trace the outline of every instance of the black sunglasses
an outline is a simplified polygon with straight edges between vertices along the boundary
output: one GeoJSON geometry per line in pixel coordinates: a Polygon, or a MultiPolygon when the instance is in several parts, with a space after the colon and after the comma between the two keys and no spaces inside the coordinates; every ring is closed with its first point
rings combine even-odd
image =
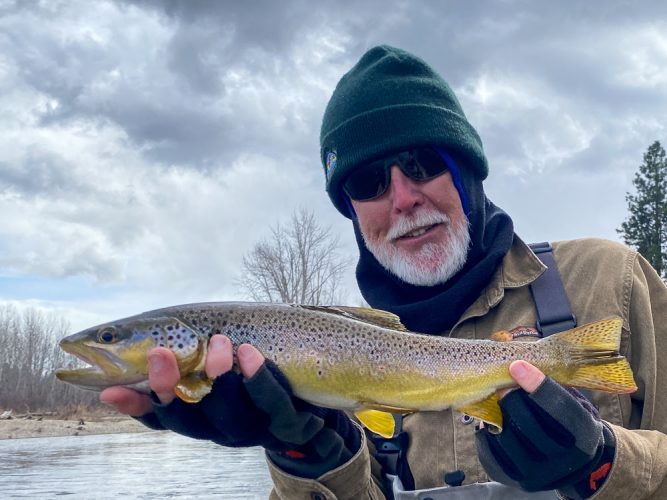
{"type": "Polygon", "coordinates": [[[359,201],[366,201],[374,199],[384,194],[390,184],[390,167],[397,164],[404,175],[415,181],[425,181],[435,178],[448,170],[446,163],[436,151],[430,148],[421,148],[402,152],[372,162],[362,166],[349,175],[343,183],[343,189],[350,198],[359,201]]]}

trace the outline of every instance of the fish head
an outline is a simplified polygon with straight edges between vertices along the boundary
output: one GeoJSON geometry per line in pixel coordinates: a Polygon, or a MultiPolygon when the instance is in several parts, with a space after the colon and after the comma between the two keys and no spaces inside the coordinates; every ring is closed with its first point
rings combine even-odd
{"type": "Polygon", "coordinates": [[[202,364],[205,353],[205,343],[201,341],[201,336],[192,328],[177,318],[166,316],[152,317],[138,316],[93,327],[63,338],[60,342],[61,349],[87,363],[89,367],[70,369],[60,369],[56,371],[56,377],[61,380],[91,390],[101,390],[107,387],[119,385],[132,387],[143,391],[147,391],[148,367],[147,357],[150,350],[159,346],[169,348],[175,355],[182,375],[202,364]]]}

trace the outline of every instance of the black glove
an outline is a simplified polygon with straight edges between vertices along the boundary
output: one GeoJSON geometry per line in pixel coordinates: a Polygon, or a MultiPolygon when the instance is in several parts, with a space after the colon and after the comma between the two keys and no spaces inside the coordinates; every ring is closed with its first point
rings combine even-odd
{"type": "Polygon", "coordinates": [[[476,432],[476,444],[480,461],[490,478],[498,482],[519,487],[527,491],[558,490],[567,498],[582,499],[590,497],[602,484],[608,473],[615,454],[615,438],[610,428],[600,420],[597,410],[577,391],[564,388],[550,378],[546,378],[542,385],[530,395],[520,388],[508,394],[500,401],[504,422],[502,433],[492,434],[487,427],[476,432]]]}
{"type": "Polygon", "coordinates": [[[162,405],[152,393],[154,412],[137,419],[152,428],[164,428],[192,438],[210,440],[224,446],[237,447],[262,446],[273,461],[286,472],[303,477],[315,478],[351,459],[360,447],[360,432],[344,412],[315,406],[293,397],[289,384],[284,376],[272,362],[267,361],[251,379],[246,380],[238,373],[230,371],[215,379],[211,392],[197,404],[186,403],[177,398],[167,405],[162,405]]]}

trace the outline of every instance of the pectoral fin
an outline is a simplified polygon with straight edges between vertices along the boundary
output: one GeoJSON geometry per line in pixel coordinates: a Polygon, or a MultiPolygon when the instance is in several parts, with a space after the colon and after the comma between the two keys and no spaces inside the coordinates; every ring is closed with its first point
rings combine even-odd
{"type": "Polygon", "coordinates": [[[458,411],[483,421],[497,428],[497,432],[502,431],[503,419],[502,414],[498,402],[498,397],[495,392],[486,398],[472,404],[457,408],[458,411]]]}
{"type": "Polygon", "coordinates": [[[395,421],[393,415],[390,413],[372,409],[362,409],[354,412],[354,414],[359,421],[366,427],[373,432],[387,438],[393,437],[395,426],[395,421]]]}
{"type": "Polygon", "coordinates": [[[179,381],[174,390],[177,396],[182,400],[189,403],[194,403],[198,402],[211,391],[212,382],[203,372],[196,372],[183,376],[179,381]]]}

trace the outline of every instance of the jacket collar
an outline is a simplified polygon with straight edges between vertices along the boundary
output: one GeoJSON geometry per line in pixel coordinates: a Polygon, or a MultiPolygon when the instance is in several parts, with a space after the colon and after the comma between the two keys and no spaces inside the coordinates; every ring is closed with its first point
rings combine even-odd
{"type": "Polygon", "coordinates": [[[547,268],[526,244],[515,233],[512,245],[488,284],[474,303],[466,310],[453,328],[452,331],[462,322],[473,317],[483,316],[500,302],[504,296],[506,289],[520,288],[531,283],[541,275],[547,268]]]}

